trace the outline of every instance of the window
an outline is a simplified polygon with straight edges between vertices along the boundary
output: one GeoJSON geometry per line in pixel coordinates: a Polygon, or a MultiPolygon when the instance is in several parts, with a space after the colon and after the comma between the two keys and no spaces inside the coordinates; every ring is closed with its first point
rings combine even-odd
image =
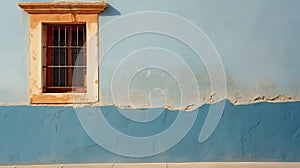
{"type": "Polygon", "coordinates": [[[101,2],[23,2],[19,3],[20,7],[29,14],[30,30],[29,42],[30,70],[30,87],[29,91],[30,103],[35,104],[57,104],[89,103],[98,101],[98,15],[109,5],[103,1],[101,2]]]}
{"type": "Polygon", "coordinates": [[[85,24],[43,24],[43,55],[44,59],[43,68],[43,75],[44,81],[43,88],[43,92],[48,93],[58,93],[71,92],[86,93],[86,44],[85,46],[86,38],[86,29],[85,24]]]}

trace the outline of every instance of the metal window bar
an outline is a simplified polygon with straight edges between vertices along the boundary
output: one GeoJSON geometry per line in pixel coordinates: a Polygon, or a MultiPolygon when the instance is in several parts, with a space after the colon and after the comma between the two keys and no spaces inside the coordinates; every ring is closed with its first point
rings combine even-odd
{"type": "Polygon", "coordinates": [[[86,61],[85,30],[86,32],[85,25],[64,25],[46,24],[46,30],[51,31],[50,36],[46,33],[51,40],[47,40],[46,45],[43,45],[43,48],[46,48],[46,66],[43,66],[46,70],[46,78],[49,78],[51,82],[46,82],[45,88],[47,92],[61,92],[56,89],[63,89],[67,92],[76,89],[81,89],[84,93],[86,90],[85,80],[86,66],[86,61]],[[76,34],[76,46],[72,45],[72,41],[74,37],[72,36],[74,30],[76,34]],[[72,50],[75,50],[75,62],[73,66],[73,54],[72,50]],[[82,37],[78,36],[81,30],[83,35],[82,37]],[[77,76],[73,73],[77,71],[77,76]],[[79,73],[82,71],[84,73],[79,73]],[[57,36],[53,35],[57,34],[57,36]],[[51,61],[49,62],[49,58],[51,61]]]}
{"type": "MultiPolygon", "coordinates": [[[[65,78],[64,85],[66,88],[67,84],[67,71],[63,71],[65,72],[64,76],[65,74],[65,78]]],[[[66,47],[67,35],[67,29],[65,25],[65,45],[66,47]]],[[[65,50],[65,58],[64,56],[65,65],[67,65],[66,58],[67,58],[66,51],[67,53],[67,48],[63,49],[65,50]]]]}
{"type": "Polygon", "coordinates": [[[85,88],[87,87],[77,86],[69,86],[71,87],[67,86],[65,87],[63,86],[50,86],[46,88],[85,88]]]}
{"type": "Polygon", "coordinates": [[[43,48],[48,48],[52,49],[50,48],[62,49],[66,49],[70,48],[74,49],[78,49],[87,48],[84,46],[43,46],[43,48]]]}
{"type": "MultiPolygon", "coordinates": [[[[57,36],[58,40],[58,46],[60,46],[61,45],[60,40],[61,39],[60,32],[60,28],[62,27],[58,26],[58,38],[57,36]]],[[[62,69],[58,68],[58,86],[60,86],[61,82],[60,76],[61,78],[60,71],[62,69]]],[[[58,65],[60,65],[60,49],[58,49],[58,65]]]]}
{"type": "Polygon", "coordinates": [[[69,65],[71,66],[65,65],[45,65],[47,66],[43,66],[43,68],[86,68],[86,66],[82,65],[84,66],[76,65],[69,65]]]}

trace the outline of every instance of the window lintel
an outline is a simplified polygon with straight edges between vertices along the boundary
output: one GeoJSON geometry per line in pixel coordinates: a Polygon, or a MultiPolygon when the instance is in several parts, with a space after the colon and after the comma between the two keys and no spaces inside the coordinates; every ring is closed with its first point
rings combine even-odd
{"type": "Polygon", "coordinates": [[[105,10],[108,6],[108,4],[105,0],[100,2],[22,2],[18,3],[19,7],[21,8],[29,14],[65,14],[69,13],[76,14],[99,14],[105,10]]]}

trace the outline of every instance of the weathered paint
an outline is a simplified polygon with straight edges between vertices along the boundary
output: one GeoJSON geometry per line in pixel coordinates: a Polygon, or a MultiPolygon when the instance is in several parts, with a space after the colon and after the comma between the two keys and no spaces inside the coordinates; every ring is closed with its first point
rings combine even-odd
{"type": "MultiPolygon", "coordinates": [[[[72,107],[57,107],[41,106],[37,107],[27,106],[22,106],[0,107],[0,164],[37,164],[60,163],[115,162],[186,162],[209,161],[300,161],[300,122],[300,102],[288,103],[257,103],[249,105],[233,105],[227,100],[225,110],[218,127],[210,138],[203,143],[198,143],[198,136],[209,107],[209,105],[204,105],[198,109],[199,113],[196,121],[193,127],[184,138],[175,146],[169,150],[160,154],[151,157],[133,158],[117,155],[106,150],[91,140],[82,128],[72,107]]],[[[106,119],[113,127],[124,133],[134,136],[143,136],[155,134],[169,127],[177,116],[178,111],[165,110],[156,120],[146,123],[139,123],[130,121],[119,113],[116,107],[112,106],[100,107],[106,119]]],[[[100,108],[98,107],[85,107],[88,108],[100,108]]],[[[137,145],[136,148],[142,148],[137,145]]]]}
{"type": "MultiPolygon", "coordinates": [[[[198,137],[210,105],[203,103],[212,103],[218,101],[217,95],[210,89],[210,80],[205,65],[189,47],[180,41],[162,34],[147,33],[130,36],[120,41],[105,54],[99,52],[99,80],[90,83],[99,83],[99,93],[100,101],[92,106],[88,104],[85,108],[100,108],[110,124],[119,130],[131,135],[138,136],[151,135],[165,129],[172,123],[179,112],[169,109],[180,109],[189,110],[196,108],[199,113],[196,121],[193,127],[180,143],[167,151],[151,157],[133,158],[125,157],[114,154],[99,146],[85,133],[76,116],[74,107],[49,105],[45,106],[31,106],[29,96],[30,91],[29,82],[29,77],[31,73],[29,69],[29,16],[17,6],[18,0],[1,1],[0,10],[0,20],[2,24],[0,35],[1,60],[0,73],[0,165],[5,164],[71,163],[100,162],[175,162],[216,161],[300,161],[300,133],[299,128],[300,110],[299,95],[300,91],[298,46],[300,38],[298,31],[300,23],[299,13],[300,9],[300,1],[290,0],[229,0],[225,1],[209,0],[195,0],[183,1],[175,0],[155,1],[125,0],[127,1],[109,0],[110,7],[99,17],[100,34],[102,28],[113,20],[134,12],[153,11],[168,12],[185,18],[191,21],[205,32],[218,51],[223,63],[226,72],[227,96],[226,105],[220,122],[217,128],[209,139],[203,143],[198,143],[198,137]],[[130,85],[130,95],[123,95],[130,97],[131,103],[117,103],[112,99],[111,84],[114,70],[123,58],[134,51],[146,47],[159,47],[172,51],[182,58],[190,67],[190,69],[174,64],[183,80],[187,72],[191,69],[196,79],[200,94],[200,101],[195,103],[193,97],[186,97],[185,101],[194,102],[181,107],[181,94],[176,79],[169,73],[160,69],[144,69],[138,72],[130,85]],[[138,123],[126,119],[116,110],[118,106],[129,107],[159,107],[164,106],[166,108],[159,118],[140,127],[138,123]],[[254,103],[260,101],[271,101],[262,103],[254,103]],[[239,104],[245,105],[234,105],[230,103],[239,104]]],[[[137,22],[130,22],[125,25],[111,29],[112,33],[128,29],[127,25],[135,25],[137,22]]],[[[107,39],[99,39],[99,50],[103,45],[107,39]]],[[[189,88],[187,95],[193,95],[196,91],[189,88]]],[[[118,85],[127,87],[128,83],[119,82],[118,85]]],[[[183,31],[181,24],[175,27],[183,31]]],[[[164,25],[159,20],[157,25],[164,25]]],[[[170,59],[170,64],[175,63],[170,59]]]]}

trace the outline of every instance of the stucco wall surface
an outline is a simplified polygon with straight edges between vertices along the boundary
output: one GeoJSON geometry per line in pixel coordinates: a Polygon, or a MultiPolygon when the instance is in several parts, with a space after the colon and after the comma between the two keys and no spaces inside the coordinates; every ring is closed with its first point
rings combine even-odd
{"type": "MultiPolygon", "coordinates": [[[[299,99],[299,68],[298,45],[300,41],[298,30],[300,23],[299,16],[300,2],[296,0],[253,0],[235,0],[221,1],[213,0],[167,1],[110,0],[108,9],[100,15],[99,64],[99,90],[100,100],[98,105],[112,105],[142,107],[153,107],[151,99],[167,100],[155,105],[182,109],[189,105],[198,106],[205,103],[216,102],[226,98],[236,104],[245,104],[260,101],[291,101],[299,99]],[[211,61],[213,53],[197,52],[197,47],[205,46],[209,40],[219,56],[217,62],[211,61]],[[208,38],[202,41],[188,30],[194,25],[208,38]],[[124,86],[129,88],[128,94],[115,95],[114,91],[124,90],[124,86]],[[133,53],[145,56],[140,60],[130,57],[133,53]],[[150,68],[145,65],[142,69],[134,69],[146,62],[151,63],[150,68]],[[150,11],[158,13],[162,17],[156,17],[152,20],[153,15],[150,11]],[[163,18],[170,15],[175,16],[167,22],[163,18]],[[152,31],[150,24],[157,27],[156,31],[152,31]],[[222,83],[220,87],[213,87],[215,83],[222,83]],[[167,65],[170,69],[163,69],[162,65],[167,65]],[[198,91],[198,100],[193,95],[198,91]],[[125,75],[132,75],[128,81],[125,75]],[[172,32],[180,32],[175,37],[172,32]],[[132,35],[129,30],[136,30],[132,35]],[[130,67],[133,74],[128,74],[130,67]],[[190,81],[183,83],[179,81],[190,81]],[[115,39],[114,43],[109,43],[115,39]]],[[[29,105],[28,95],[29,89],[28,15],[17,6],[18,0],[1,1],[0,20],[3,25],[0,33],[1,59],[0,104],[5,105],[29,105]]]]}
{"type": "Polygon", "coordinates": [[[29,74],[35,72],[29,72],[29,16],[17,6],[18,0],[1,1],[0,10],[0,19],[1,23],[0,40],[0,165],[11,164],[42,164],[65,163],[106,162],[186,162],[209,161],[300,161],[300,101],[300,68],[299,64],[300,24],[300,0],[228,0],[224,1],[214,0],[154,0],[150,1],[132,0],[108,0],[109,6],[99,17],[99,102],[77,106],[37,105],[29,105],[29,74]],[[86,131],[78,114],[87,114],[88,120],[95,114],[100,114],[107,122],[100,122],[105,129],[108,123],[111,128],[137,140],[141,137],[150,137],[170,128],[176,123],[178,116],[195,116],[186,122],[179,124],[178,130],[164,140],[173,141],[177,134],[186,128],[183,139],[169,148],[154,155],[134,157],[126,155],[132,152],[157,152],[163,146],[159,146],[160,139],[150,140],[143,144],[130,144],[115,148],[124,142],[117,138],[111,137],[113,132],[102,130],[99,141],[103,140],[107,143],[98,143],[92,138],[98,130],[86,131]],[[203,124],[210,115],[216,115],[214,119],[216,128],[209,137],[202,142],[199,133],[213,123],[203,124]],[[134,114],[133,118],[140,115],[157,115],[155,120],[139,122],[124,116],[120,107],[127,109],[127,115],[134,114]],[[222,113],[211,113],[211,107],[221,107],[222,113]],[[162,113],[150,113],[157,110],[162,113]]]}
{"type": "MultiPolygon", "coordinates": [[[[203,143],[199,143],[198,137],[210,105],[204,105],[192,113],[198,112],[197,118],[192,128],[182,140],[169,150],[154,156],[133,158],[134,157],[125,157],[108,151],[97,144],[86,134],[77,118],[76,114],[73,108],[69,107],[38,107],[22,106],[0,107],[0,164],[41,164],[64,163],[111,162],[187,162],[210,161],[299,161],[300,143],[299,118],[300,103],[257,103],[249,105],[234,105],[227,101],[225,107],[224,113],[217,128],[209,139],[203,143]]],[[[107,106],[103,107],[93,107],[94,109],[100,108],[107,121],[116,129],[128,135],[140,137],[152,135],[169,127],[174,121],[177,115],[182,112],[166,110],[155,120],[147,123],[148,124],[133,122],[122,116],[114,106],[107,106]]],[[[155,147],[156,140],[142,146],[131,146],[131,148],[143,149],[144,147],[149,145],[155,147]]],[[[92,107],[83,107],[90,111],[92,107]]],[[[109,141],[115,141],[113,138],[109,141]]],[[[104,137],[108,139],[111,137],[104,137]]]]}

